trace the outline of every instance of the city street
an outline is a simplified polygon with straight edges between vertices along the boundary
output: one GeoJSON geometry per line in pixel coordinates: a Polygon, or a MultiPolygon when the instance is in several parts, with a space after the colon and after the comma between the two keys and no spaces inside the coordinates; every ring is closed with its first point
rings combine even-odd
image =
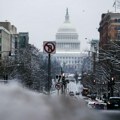
{"type": "Polygon", "coordinates": [[[1,6],[0,15],[0,120],[119,120],[120,118],[120,0],[33,0],[0,0],[0,8],[1,6]]]}

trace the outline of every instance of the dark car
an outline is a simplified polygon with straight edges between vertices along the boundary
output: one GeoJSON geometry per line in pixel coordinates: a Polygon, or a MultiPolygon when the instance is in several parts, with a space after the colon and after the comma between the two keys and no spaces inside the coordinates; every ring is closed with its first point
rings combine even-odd
{"type": "Polygon", "coordinates": [[[102,103],[97,102],[99,103],[95,103],[95,109],[100,110],[105,110],[106,108],[106,103],[100,102],[102,103]]]}
{"type": "Polygon", "coordinates": [[[70,91],[69,94],[70,96],[74,96],[74,92],[72,91],[70,91]]]}
{"type": "Polygon", "coordinates": [[[80,95],[80,92],[76,92],[76,95],[80,95]]]}
{"type": "Polygon", "coordinates": [[[107,109],[120,109],[120,97],[110,97],[108,101],[107,102],[107,109]]]}

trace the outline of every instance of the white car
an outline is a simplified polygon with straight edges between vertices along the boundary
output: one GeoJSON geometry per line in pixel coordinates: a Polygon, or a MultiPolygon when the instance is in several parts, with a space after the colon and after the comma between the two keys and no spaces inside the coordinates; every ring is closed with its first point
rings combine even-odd
{"type": "Polygon", "coordinates": [[[106,108],[106,103],[102,102],[94,101],[89,101],[88,104],[88,108],[90,108],[100,110],[105,110],[106,108]]]}
{"type": "Polygon", "coordinates": [[[94,101],[89,101],[87,105],[88,105],[88,108],[92,108],[95,109],[95,104],[98,102],[94,101]]]}

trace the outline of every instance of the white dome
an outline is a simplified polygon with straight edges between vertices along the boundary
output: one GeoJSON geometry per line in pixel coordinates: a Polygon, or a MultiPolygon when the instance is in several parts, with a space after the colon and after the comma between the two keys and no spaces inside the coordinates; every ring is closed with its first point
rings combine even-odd
{"type": "Polygon", "coordinates": [[[74,26],[70,23],[69,16],[68,9],[66,10],[65,21],[62,26],[58,29],[58,33],[76,33],[76,30],[74,26]]]}
{"type": "Polygon", "coordinates": [[[69,22],[64,22],[63,24],[58,30],[59,33],[76,33],[76,30],[74,26],[69,22]]]}

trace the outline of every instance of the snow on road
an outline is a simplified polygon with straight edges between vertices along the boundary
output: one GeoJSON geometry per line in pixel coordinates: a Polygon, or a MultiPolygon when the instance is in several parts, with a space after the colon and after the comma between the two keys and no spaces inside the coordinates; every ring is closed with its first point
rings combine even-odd
{"type": "Polygon", "coordinates": [[[71,81],[67,84],[67,88],[68,94],[70,91],[74,92],[74,94],[77,92],[81,94],[83,87],[80,82],[76,83],[76,82],[71,81]]]}

